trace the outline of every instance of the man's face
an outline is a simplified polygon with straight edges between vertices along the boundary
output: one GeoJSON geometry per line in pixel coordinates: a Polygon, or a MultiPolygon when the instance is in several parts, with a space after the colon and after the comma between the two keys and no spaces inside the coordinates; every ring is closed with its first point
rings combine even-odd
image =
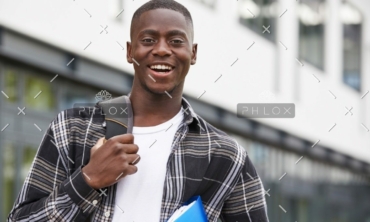
{"type": "Polygon", "coordinates": [[[192,44],[192,27],[181,13],[167,9],[156,9],[145,12],[134,22],[132,32],[132,42],[127,42],[127,61],[133,64],[135,70],[134,87],[143,89],[154,94],[164,94],[166,90],[170,95],[172,92],[182,94],[183,87],[185,78],[191,65],[195,64],[196,60],[197,44],[192,44]]]}

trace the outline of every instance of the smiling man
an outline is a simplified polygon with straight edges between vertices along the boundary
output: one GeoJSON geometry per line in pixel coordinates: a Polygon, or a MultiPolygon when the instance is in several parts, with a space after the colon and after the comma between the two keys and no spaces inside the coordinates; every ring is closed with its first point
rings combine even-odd
{"type": "Polygon", "coordinates": [[[132,90],[129,95],[133,112],[133,125],[132,134],[123,134],[105,140],[106,125],[99,106],[95,106],[94,113],[82,112],[76,108],[61,111],[51,123],[41,143],[29,173],[7,221],[82,221],[147,222],[155,221],[166,222],[181,205],[192,197],[200,195],[209,221],[215,222],[219,217],[222,221],[233,222],[264,222],[268,221],[264,187],[244,148],[224,132],[216,128],[197,115],[182,94],[186,76],[191,65],[196,64],[197,44],[193,43],[194,34],[192,17],[189,12],[183,5],[171,0],[152,0],[143,5],[134,13],[131,25],[131,42],[127,42],[127,61],[133,65],[135,72],[132,90]]]}

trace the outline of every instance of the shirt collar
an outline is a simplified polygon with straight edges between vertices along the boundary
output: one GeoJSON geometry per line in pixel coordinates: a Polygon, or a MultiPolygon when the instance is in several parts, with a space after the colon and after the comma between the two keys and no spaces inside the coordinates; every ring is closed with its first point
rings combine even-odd
{"type": "Polygon", "coordinates": [[[182,104],[184,115],[184,122],[188,125],[189,129],[189,131],[194,131],[198,133],[200,133],[201,128],[200,127],[200,122],[198,116],[193,109],[188,101],[183,97],[182,98],[182,104]]]}

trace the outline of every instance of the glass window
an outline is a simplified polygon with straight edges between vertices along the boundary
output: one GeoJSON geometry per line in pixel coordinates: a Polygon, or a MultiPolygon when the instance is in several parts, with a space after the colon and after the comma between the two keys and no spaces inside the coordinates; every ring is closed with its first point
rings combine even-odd
{"type": "Polygon", "coordinates": [[[71,53],[67,53],[66,55],[66,59],[65,61],[66,65],[69,70],[76,71],[77,69],[77,65],[76,65],[78,62],[79,58],[75,55],[71,53]]]}
{"type": "Polygon", "coordinates": [[[46,110],[50,111],[54,109],[56,104],[55,98],[55,94],[49,81],[32,76],[26,76],[25,79],[25,103],[27,107],[28,108],[32,108],[38,110],[46,110]]]}
{"type": "Polygon", "coordinates": [[[3,164],[4,182],[4,189],[0,189],[2,190],[2,200],[4,205],[3,212],[5,212],[5,215],[9,213],[12,207],[14,202],[14,198],[15,180],[14,178],[16,166],[15,165],[15,146],[11,143],[7,142],[9,143],[5,143],[5,147],[4,145],[3,150],[2,156],[1,154],[3,164]]]}
{"type": "Polygon", "coordinates": [[[74,104],[80,103],[78,104],[87,103],[93,103],[95,102],[87,97],[89,96],[75,95],[67,94],[63,99],[60,105],[60,109],[62,110],[72,108],[74,107],[74,104]]]}
{"type": "Polygon", "coordinates": [[[301,198],[297,199],[297,208],[296,206],[297,211],[297,215],[298,215],[297,219],[299,219],[296,221],[304,222],[308,222],[309,214],[308,210],[309,208],[309,203],[307,199],[305,198],[301,198]]]}
{"type": "Polygon", "coordinates": [[[18,101],[19,97],[17,88],[19,75],[18,74],[15,70],[6,68],[4,74],[4,93],[10,98],[4,99],[7,101],[11,103],[14,103],[18,101]]]}
{"type": "Polygon", "coordinates": [[[300,60],[306,61],[318,68],[323,70],[324,58],[324,19],[325,9],[323,0],[301,0],[299,6],[299,45],[299,56],[300,60]]]}
{"type": "Polygon", "coordinates": [[[3,41],[3,29],[0,25],[0,45],[2,45],[3,41]]]}
{"type": "Polygon", "coordinates": [[[359,91],[360,91],[361,79],[361,44],[362,22],[362,16],[360,12],[353,6],[348,3],[343,3],[341,7],[341,18],[343,26],[343,80],[346,84],[359,91]]]}
{"type": "Polygon", "coordinates": [[[238,9],[239,17],[239,22],[263,37],[275,43],[276,37],[276,19],[279,15],[278,4],[276,0],[242,0],[238,9]]]}
{"type": "MultiPolygon", "coordinates": [[[[65,92],[59,102],[59,110],[63,110],[68,109],[74,107],[74,105],[78,103],[79,104],[86,103],[85,107],[86,106],[91,106],[97,102],[95,99],[96,93],[91,90],[86,89],[86,88],[81,87],[77,90],[72,92],[70,91],[65,92]]],[[[73,88],[73,85],[69,85],[70,87],[72,86],[73,88]]]]}

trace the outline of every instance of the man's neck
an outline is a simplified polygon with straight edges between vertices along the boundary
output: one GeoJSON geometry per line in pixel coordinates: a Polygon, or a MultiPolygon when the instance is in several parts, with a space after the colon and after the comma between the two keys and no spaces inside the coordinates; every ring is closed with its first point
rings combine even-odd
{"type": "Polygon", "coordinates": [[[133,111],[134,117],[134,126],[143,127],[159,125],[160,124],[167,121],[176,115],[180,111],[181,107],[182,98],[182,94],[170,96],[173,98],[170,98],[167,94],[161,95],[157,95],[151,94],[147,96],[143,96],[137,93],[133,92],[130,95],[130,99],[133,111]]]}

